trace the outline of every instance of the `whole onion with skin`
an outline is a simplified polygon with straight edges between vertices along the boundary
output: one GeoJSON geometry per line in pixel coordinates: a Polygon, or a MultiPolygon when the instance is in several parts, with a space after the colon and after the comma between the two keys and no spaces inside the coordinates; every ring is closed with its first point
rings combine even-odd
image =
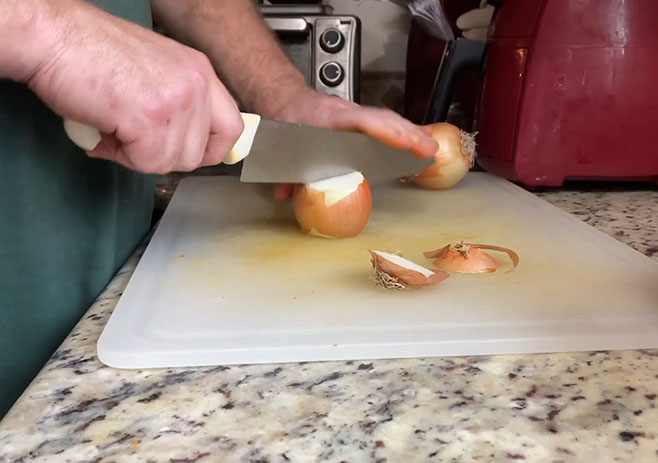
{"type": "Polygon", "coordinates": [[[470,134],[449,123],[442,122],[425,126],[432,131],[432,136],[439,146],[434,156],[436,160],[432,165],[422,172],[405,180],[416,184],[423,188],[438,190],[448,189],[460,182],[474,165],[475,143],[474,134],[470,134]]]}
{"type": "Polygon", "coordinates": [[[348,174],[308,184],[297,185],[293,194],[293,206],[296,219],[304,233],[327,238],[336,238],[340,239],[353,237],[361,233],[368,223],[372,208],[372,199],[370,187],[364,176],[359,171],[348,174]]]}

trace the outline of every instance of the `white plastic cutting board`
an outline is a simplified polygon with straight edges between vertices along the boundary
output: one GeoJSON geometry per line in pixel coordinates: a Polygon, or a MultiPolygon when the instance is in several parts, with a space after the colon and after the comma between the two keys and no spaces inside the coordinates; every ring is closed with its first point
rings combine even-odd
{"type": "Polygon", "coordinates": [[[373,188],[373,214],[365,231],[353,240],[330,240],[303,235],[298,230],[290,204],[272,201],[270,187],[240,183],[235,177],[192,177],[181,182],[156,232],[98,342],[98,354],[102,362],[119,368],[136,368],[305,361],[517,353],[658,347],[658,264],[648,258],[511,183],[484,173],[470,173],[456,188],[439,193],[396,184],[373,188]],[[506,265],[493,275],[454,275],[437,286],[396,292],[379,288],[371,281],[369,248],[399,251],[419,264],[431,266],[421,252],[462,240],[508,246],[519,252],[521,265],[510,274],[504,255],[499,258],[506,265]]]}

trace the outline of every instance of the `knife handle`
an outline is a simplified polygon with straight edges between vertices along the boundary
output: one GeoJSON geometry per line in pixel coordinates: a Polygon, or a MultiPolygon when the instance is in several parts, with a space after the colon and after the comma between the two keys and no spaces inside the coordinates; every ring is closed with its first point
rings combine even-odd
{"type": "MultiPolygon", "coordinates": [[[[243,159],[248,155],[261,118],[256,114],[240,112],[244,123],[244,129],[234,146],[226,158],[222,163],[230,165],[235,164],[243,159]]],[[[100,143],[101,139],[100,131],[92,126],[69,119],[65,119],[63,125],[67,136],[80,148],[86,151],[92,151],[100,143]]]]}
{"type": "Polygon", "coordinates": [[[241,113],[244,124],[244,128],[242,133],[231,150],[222,163],[229,165],[232,165],[237,163],[244,159],[249,153],[261,119],[260,115],[249,113],[241,113]]]}
{"type": "Polygon", "coordinates": [[[99,131],[94,127],[69,119],[65,119],[63,124],[65,132],[68,136],[77,146],[86,151],[92,151],[101,142],[101,136],[99,131]]]}

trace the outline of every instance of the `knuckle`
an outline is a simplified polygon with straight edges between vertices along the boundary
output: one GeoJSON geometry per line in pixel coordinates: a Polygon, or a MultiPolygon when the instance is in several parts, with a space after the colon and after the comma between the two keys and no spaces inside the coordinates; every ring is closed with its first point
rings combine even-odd
{"type": "Polygon", "coordinates": [[[166,94],[167,101],[171,107],[176,108],[192,106],[195,93],[195,78],[192,73],[187,73],[179,76],[170,86],[166,94]]]}
{"type": "Polygon", "coordinates": [[[208,91],[209,84],[208,83],[208,73],[193,69],[186,74],[187,84],[190,87],[191,91],[197,94],[205,95],[208,91]]]}
{"type": "Polygon", "coordinates": [[[195,69],[191,69],[179,74],[160,92],[155,100],[152,104],[152,113],[162,115],[168,115],[179,109],[188,109],[192,107],[199,96],[208,94],[208,81],[207,76],[195,69]]]}
{"type": "Polygon", "coordinates": [[[190,56],[190,63],[186,71],[185,75],[188,81],[188,84],[194,89],[207,91],[208,87],[208,81],[209,77],[214,75],[214,69],[208,57],[204,54],[195,50],[192,50],[190,56]]]}
{"type": "Polygon", "coordinates": [[[211,62],[207,55],[203,53],[196,50],[192,50],[190,55],[192,62],[194,68],[205,74],[212,71],[213,69],[211,62]]]}
{"type": "Polygon", "coordinates": [[[152,119],[156,121],[168,121],[172,113],[172,103],[167,95],[167,91],[164,90],[159,92],[153,99],[146,103],[145,114],[148,119],[152,119]]]}
{"type": "Polygon", "coordinates": [[[199,152],[188,152],[183,158],[179,160],[178,166],[181,171],[187,172],[191,172],[195,170],[200,167],[203,159],[203,151],[200,150],[199,152]]]}
{"type": "Polygon", "coordinates": [[[244,129],[244,122],[242,118],[239,114],[235,114],[234,116],[228,119],[225,124],[224,130],[227,137],[233,142],[237,141],[244,129]]]}

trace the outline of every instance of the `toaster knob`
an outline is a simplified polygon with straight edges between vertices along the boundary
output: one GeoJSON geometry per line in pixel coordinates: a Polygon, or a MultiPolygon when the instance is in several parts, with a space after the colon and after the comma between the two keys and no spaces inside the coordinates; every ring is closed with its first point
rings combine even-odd
{"type": "Polygon", "coordinates": [[[344,72],[342,67],[336,62],[332,62],[324,63],[320,69],[320,78],[322,82],[326,85],[330,87],[335,87],[339,85],[342,81],[344,77],[344,72]]]}
{"type": "Polygon", "coordinates": [[[344,38],[342,34],[338,29],[334,28],[327,28],[320,36],[320,45],[323,50],[328,53],[335,53],[339,52],[342,48],[344,44],[344,38]]]}

